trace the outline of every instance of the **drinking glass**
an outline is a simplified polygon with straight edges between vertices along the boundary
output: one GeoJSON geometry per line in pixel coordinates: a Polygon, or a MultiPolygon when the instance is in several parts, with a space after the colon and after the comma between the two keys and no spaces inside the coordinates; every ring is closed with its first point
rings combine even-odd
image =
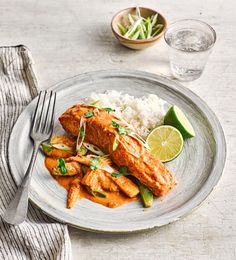
{"type": "Polygon", "coordinates": [[[215,31],[211,26],[204,22],[198,20],[190,19],[184,19],[186,20],[181,20],[174,23],[168,28],[165,34],[165,40],[169,47],[169,55],[171,71],[176,78],[183,81],[191,81],[196,79],[200,77],[202,73],[206,63],[209,55],[216,40],[216,35],[215,31]]]}

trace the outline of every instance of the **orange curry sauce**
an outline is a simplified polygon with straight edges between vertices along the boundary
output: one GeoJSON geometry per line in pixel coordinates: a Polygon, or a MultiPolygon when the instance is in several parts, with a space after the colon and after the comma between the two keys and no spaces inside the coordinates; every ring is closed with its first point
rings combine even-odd
{"type": "MultiPolygon", "coordinates": [[[[127,197],[126,195],[121,192],[117,192],[105,191],[104,193],[106,194],[106,198],[95,197],[89,193],[83,185],[81,185],[79,200],[85,198],[97,203],[101,204],[107,207],[112,208],[118,207],[126,203],[128,203],[137,199],[137,197],[131,198],[127,197]]],[[[58,176],[54,175],[50,174],[57,182],[60,185],[68,191],[70,187],[71,182],[78,177],[76,176],[78,175],[72,176],[58,176]]],[[[52,172],[52,170],[57,164],[57,159],[48,157],[46,157],[45,160],[45,165],[49,172],[52,172]]]]}

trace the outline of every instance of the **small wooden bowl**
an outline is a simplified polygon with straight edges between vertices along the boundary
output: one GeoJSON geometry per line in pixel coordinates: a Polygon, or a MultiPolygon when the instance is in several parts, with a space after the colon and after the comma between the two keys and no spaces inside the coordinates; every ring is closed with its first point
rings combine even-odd
{"type": "Polygon", "coordinates": [[[154,15],[158,12],[158,17],[157,21],[162,24],[163,24],[163,28],[161,32],[157,35],[152,38],[148,39],[140,40],[134,40],[126,38],[121,34],[117,24],[122,22],[123,17],[129,14],[136,14],[136,7],[131,7],[120,11],[116,14],[114,16],[111,23],[111,27],[113,32],[115,36],[120,42],[123,45],[129,48],[139,50],[147,48],[155,44],[164,34],[166,30],[167,26],[167,22],[164,16],[159,13],[159,12],[152,9],[143,7],[139,7],[140,11],[142,17],[146,18],[149,16],[154,15]]]}

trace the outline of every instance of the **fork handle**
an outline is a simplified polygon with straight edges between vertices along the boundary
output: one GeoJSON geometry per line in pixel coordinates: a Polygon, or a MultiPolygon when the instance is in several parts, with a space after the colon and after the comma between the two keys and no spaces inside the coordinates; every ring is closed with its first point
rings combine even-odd
{"type": "Polygon", "coordinates": [[[21,223],[26,219],[28,208],[28,198],[30,182],[32,174],[32,172],[35,162],[39,147],[41,143],[39,142],[34,142],[34,145],[32,154],[30,162],[26,172],[22,181],[19,187],[18,188],[14,198],[13,199],[10,203],[3,216],[3,220],[9,224],[13,225],[17,225],[21,223]]]}

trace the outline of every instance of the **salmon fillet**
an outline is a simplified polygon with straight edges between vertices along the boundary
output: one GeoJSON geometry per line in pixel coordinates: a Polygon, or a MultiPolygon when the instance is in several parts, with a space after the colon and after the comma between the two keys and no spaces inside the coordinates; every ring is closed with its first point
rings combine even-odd
{"type": "Polygon", "coordinates": [[[97,146],[106,153],[109,154],[111,159],[118,167],[123,166],[128,167],[130,173],[135,177],[143,184],[147,186],[156,196],[163,196],[173,188],[176,183],[175,179],[171,173],[162,162],[155,157],[149,150],[145,148],[141,142],[135,138],[131,136],[123,134],[118,134],[117,128],[112,125],[112,121],[116,121],[118,119],[104,110],[91,106],[87,106],[82,104],[78,104],[68,109],[60,116],[59,120],[65,131],[75,136],[78,136],[81,117],[86,123],[85,141],[97,146]],[[87,111],[93,112],[93,116],[89,118],[85,118],[84,115],[87,111]],[[114,141],[116,137],[118,146],[114,150],[114,141]]]}

